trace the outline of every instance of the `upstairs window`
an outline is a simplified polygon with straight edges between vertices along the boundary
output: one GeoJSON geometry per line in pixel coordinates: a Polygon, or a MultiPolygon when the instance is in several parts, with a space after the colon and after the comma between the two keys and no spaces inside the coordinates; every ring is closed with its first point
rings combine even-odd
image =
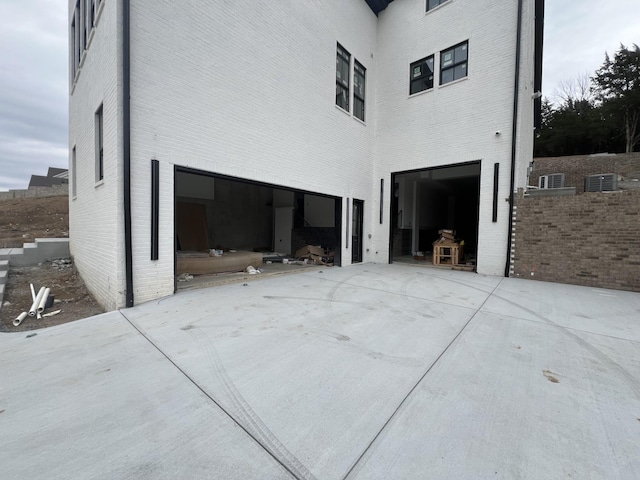
{"type": "Polygon", "coordinates": [[[354,60],[354,116],[363,121],[365,120],[365,85],[366,69],[356,60],[354,60]]]}
{"type": "Polygon", "coordinates": [[[348,112],[349,110],[350,86],[350,78],[349,74],[350,70],[350,54],[339,44],[337,45],[336,68],[336,105],[348,112]]]}
{"type": "Polygon", "coordinates": [[[429,11],[448,1],[449,0],[426,0],[426,11],[429,11]]]}
{"type": "Polygon", "coordinates": [[[441,62],[440,77],[440,86],[467,76],[468,72],[468,40],[441,52],[440,57],[441,62]]]}
{"type": "Polygon", "coordinates": [[[433,88],[434,76],[434,56],[432,55],[411,64],[410,67],[410,95],[433,88]]]}

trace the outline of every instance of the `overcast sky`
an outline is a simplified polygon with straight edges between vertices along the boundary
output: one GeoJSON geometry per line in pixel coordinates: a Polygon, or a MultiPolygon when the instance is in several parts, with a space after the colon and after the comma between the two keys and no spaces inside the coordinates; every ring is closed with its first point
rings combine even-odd
{"type": "MultiPolygon", "coordinates": [[[[27,187],[31,174],[46,175],[48,166],[68,168],[67,103],[68,88],[67,45],[67,0],[0,0],[0,190],[27,187]]],[[[612,54],[621,42],[627,45],[640,44],[640,25],[637,0],[546,0],[544,52],[543,93],[549,97],[560,81],[574,78],[586,72],[590,75],[603,63],[605,50],[612,54]]]]}

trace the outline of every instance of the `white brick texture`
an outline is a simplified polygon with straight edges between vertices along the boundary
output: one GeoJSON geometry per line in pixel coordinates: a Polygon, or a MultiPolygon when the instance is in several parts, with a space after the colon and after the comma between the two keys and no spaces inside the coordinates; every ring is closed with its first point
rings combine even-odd
{"type": "MultiPolygon", "coordinates": [[[[453,0],[426,15],[424,0],[395,0],[377,18],[363,0],[304,1],[238,0],[137,0],[131,2],[131,130],[134,297],[136,304],[171,294],[174,287],[174,165],[314,192],[364,201],[364,262],[388,262],[389,249],[389,204],[392,172],[481,160],[481,181],[478,272],[499,275],[505,268],[511,140],[517,2],[510,0],[453,0]],[[434,90],[409,98],[409,63],[435,53],[438,67],[439,52],[464,40],[469,40],[469,78],[439,88],[437,70],[434,90]],[[336,46],[338,42],[366,69],[366,123],[335,106],[336,46]],[[160,161],[160,248],[158,261],[150,261],[150,160],[160,161]],[[499,222],[491,223],[493,163],[500,163],[499,222]],[[379,224],[380,178],[385,180],[384,223],[379,224]]],[[[71,248],[83,277],[101,303],[110,308],[124,305],[124,257],[122,222],[121,105],[119,80],[121,76],[119,2],[108,0],[71,99],[70,146],[78,149],[78,196],[71,203],[71,248]],[[102,186],[94,187],[93,112],[102,101],[105,107],[105,180],[102,186]]],[[[519,164],[527,164],[532,153],[533,6],[525,7],[522,69],[519,164]]],[[[343,214],[343,266],[349,264],[352,252],[344,246],[346,220],[343,214]]],[[[521,183],[522,169],[519,165],[517,186],[521,183]]]]}

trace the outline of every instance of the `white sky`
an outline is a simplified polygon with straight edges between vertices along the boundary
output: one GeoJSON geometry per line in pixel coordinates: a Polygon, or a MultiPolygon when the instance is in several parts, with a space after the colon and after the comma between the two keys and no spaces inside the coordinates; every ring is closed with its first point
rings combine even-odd
{"type": "MultiPolygon", "coordinates": [[[[67,0],[0,0],[0,190],[27,187],[31,174],[46,175],[48,166],[68,168],[68,143],[67,124],[68,120],[67,13],[67,0]]],[[[591,75],[603,63],[605,50],[612,54],[620,44],[640,44],[640,3],[636,0],[546,0],[543,78],[543,94],[550,97],[559,81],[574,78],[585,73],[591,75]]]]}

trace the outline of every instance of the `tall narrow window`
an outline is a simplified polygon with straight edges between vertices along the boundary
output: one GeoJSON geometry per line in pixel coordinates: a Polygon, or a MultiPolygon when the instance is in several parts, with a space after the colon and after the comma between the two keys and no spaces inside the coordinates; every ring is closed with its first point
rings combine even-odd
{"type": "Polygon", "coordinates": [[[77,193],[77,183],[76,160],[76,149],[75,145],[72,149],[71,158],[71,195],[72,199],[76,197],[77,193]]]}
{"type": "Polygon", "coordinates": [[[95,21],[96,17],[98,0],[89,0],[91,5],[90,6],[90,22],[92,29],[95,25],[95,21]]]}
{"type": "Polygon", "coordinates": [[[411,64],[410,67],[410,95],[433,88],[434,72],[434,56],[432,55],[411,64]]]}
{"type": "Polygon", "coordinates": [[[366,70],[358,61],[354,60],[354,116],[363,121],[365,120],[365,90],[366,70]]]}
{"type": "Polygon", "coordinates": [[[86,0],[80,0],[79,8],[80,14],[80,51],[82,52],[86,49],[87,37],[88,39],[87,32],[86,9],[86,0]]]}
{"type": "Polygon", "coordinates": [[[71,70],[71,80],[73,83],[75,76],[77,70],[77,66],[75,52],[76,25],[75,20],[75,16],[71,19],[70,36],[70,55],[69,55],[71,70]]]}
{"type": "Polygon", "coordinates": [[[442,85],[458,79],[466,77],[468,73],[468,40],[441,52],[441,60],[440,83],[442,85]]]}
{"type": "Polygon", "coordinates": [[[339,44],[337,45],[336,68],[336,105],[349,112],[350,82],[350,54],[339,44]]]}
{"type": "Polygon", "coordinates": [[[104,176],[104,167],[103,144],[103,105],[100,105],[95,115],[95,125],[96,147],[96,161],[95,176],[96,182],[103,180],[104,176]]]}

